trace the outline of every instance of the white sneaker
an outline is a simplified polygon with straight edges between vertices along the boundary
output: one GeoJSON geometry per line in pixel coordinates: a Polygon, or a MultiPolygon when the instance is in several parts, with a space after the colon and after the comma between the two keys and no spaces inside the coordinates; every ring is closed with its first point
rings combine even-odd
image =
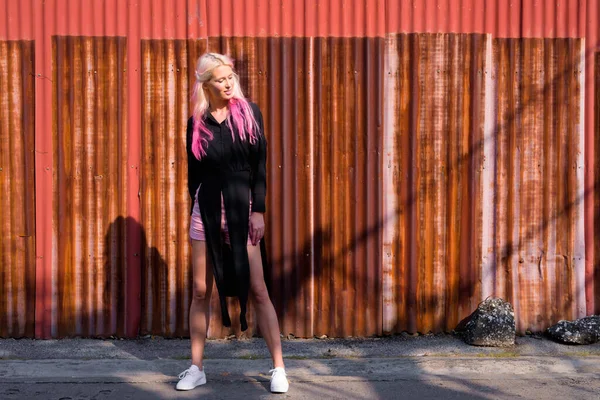
{"type": "Polygon", "coordinates": [[[271,377],[271,382],[270,389],[272,393],[285,393],[289,390],[289,385],[288,381],[286,377],[287,376],[284,368],[278,367],[268,371],[272,374],[271,377]]]}
{"type": "Polygon", "coordinates": [[[206,376],[204,370],[200,370],[196,365],[192,365],[191,367],[179,374],[179,381],[176,386],[176,390],[189,390],[193,389],[198,386],[206,384],[206,376]]]}

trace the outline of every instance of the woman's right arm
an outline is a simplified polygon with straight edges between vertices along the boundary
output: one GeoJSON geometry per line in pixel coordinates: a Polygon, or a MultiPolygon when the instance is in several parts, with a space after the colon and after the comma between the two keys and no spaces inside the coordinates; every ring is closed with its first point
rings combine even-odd
{"type": "Polygon", "coordinates": [[[194,155],[192,151],[193,123],[193,119],[191,116],[188,121],[186,135],[186,147],[188,166],[188,190],[192,201],[194,200],[196,193],[195,193],[200,183],[200,177],[198,173],[198,166],[200,162],[194,155]]]}

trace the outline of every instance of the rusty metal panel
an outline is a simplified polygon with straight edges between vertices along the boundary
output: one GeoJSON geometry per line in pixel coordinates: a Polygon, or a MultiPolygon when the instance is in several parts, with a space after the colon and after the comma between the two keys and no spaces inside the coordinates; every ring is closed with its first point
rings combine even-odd
{"type": "MultiPolygon", "coordinates": [[[[230,54],[234,58],[244,91],[248,98],[259,105],[263,114],[268,144],[268,185],[266,222],[267,226],[266,236],[269,264],[266,279],[269,284],[271,296],[278,314],[282,333],[305,337],[313,336],[313,284],[315,236],[312,231],[314,225],[313,216],[312,190],[314,169],[312,162],[314,137],[312,113],[314,109],[311,69],[311,42],[304,38],[223,38],[208,39],[208,50],[230,54]]],[[[220,318],[211,320],[211,334],[219,334],[220,318]]],[[[253,328],[248,334],[256,333],[257,327],[253,321],[253,328]]],[[[218,304],[213,298],[213,304],[218,311],[218,304]]],[[[249,314],[255,321],[254,311],[249,314]]]]}
{"type": "Polygon", "coordinates": [[[379,146],[381,141],[382,93],[374,89],[382,83],[383,43],[381,39],[352,38],[314,38],[312,69],[314,94],[308,101],[314,104],[314,111],[311,116],[314,121],[314,145],[312,149],[315,179],[313,192],[314,214],[314,334],[337,336],[367,336],[381,333],[381,303],[380,236],[381,225],[380,212],[379,146]]]}
{"type": "Polygon", "coordinates": [[[311,161],[314,133],[311,126],[313,120],[309,113],[313,110],[310,65],[312,48],[309,39],[301,38],[215,39],[209,40],[209,48],[230,53],[238,62],[237,67],[241,73],[242,84],[249,98],[259,105],[263,113],[268,144],[268,184],[266,223],[267,227],[266,237],[269,263],[266,279],[270,285],[272,299],[278,314],[282,333],[305,337],[312,337],[313,307],[313,253],[309,250],[314,248],[312,194],[314,166],[311,161]]]}
{"type": "Polygon", "coordinates": [[[490,61],[486,56],[491,43],[487,35],[410,34],[390,36],[386,44],[386,79],[385,86],[386,104],[383,175],[384,216],[391,221],[384,229],[383,247],[384,313],[384,331],[437,332],[452,329],[475,308],[481,296],[481,258],[480,247],[482,232],[481,189],[482,149],[485,91],[485,73],[490,61]]]}
{"type": "Polygon", "coordinates": [[[497,104],[495,137],[497,152],[495,163],[496,177],[496,206],[494,222],[496,227],[494,294],[513,302],[519,331],[539,331],[560,319],[573,319],[585,315],[583,211],[583,70],[583,41],[579,39],[494,39],[495,74],[497,82],[497,104]]]}
{"type": "MultiPolygon", "coordinates": [[[[595,91],[594,122],[594,137],[595,159],[594,164],[595,168],[594,173],[594,188],[600,189],[600,52],[596,52],[595,57],[595,91]]],[[[593,270],[591,274],[592,283],[589,285],[594,296],[594,302],[595,306],[593,314],[600,314],[600,240],[594,241],[595,253],[595,258],[593,261],[593,270]]],[[[600,239],[600,190],[595,190],[594,221],[595,237],[600,239]]]]}
{"type": "Polygon", "coordinates": [[[142,311],[141,334],[150,333],[168,336],[182,336],[188,331],[187,312],[191,298],[191,284],[190,249],[188,235],[189,201],[187,191],[187,165],[185,149],[185,129],[187,125],[189,89],[190,73],[193,78],[193,69],[189,68],[187,45],[185,41],[144,40],[141,44],[142,68],[142,138],[141,199],[141,220],[144,231],[142,243],[142,311]]]}
{"type": "MultiPolygon", "coordinates": [[[[310,219],[298,216],[307,214],[309,203],[304,183],[290,178],[296,170],[307,171],[310,165],[304,160],[310,153],[308,148],[303,149],[301,161],[296,161],[298,149],[290,144],[303,139],[308,147],[309,135],[298,135],[300,127],[291,116],[299,112],[300,121],[308,120],[292,101],[286,106],[283,100],[284,94],[273,90],[273,82],[295,77],[284,69],[292,63],[276,56],[267,58],[270,49],[275,56],[291,48],[302,49],[303,41],[232,38],[215,38],[208,41],[143,41],[144,142],[155,145],[144,145],[144,168],[142,172],[142,212],[147,233],[152,228],[153,235],[147,239],[147,249],[156,248],[159,259],[147,260],[144,287],[150,288],[144,298],[142,332],[164,333],[170,329],[168,323],[174,324],[180,334],[187,331],[187,311],[191,297],[191,272],[188,235],[189,205],[186,182],[185,145],[185,129],[188,116],[189,93],[195,80],[194,71],[197,58],[206,50],[229,53],[235,60],[242,86],[250,100],[257,102],[263,111],[269,145],[268,212],[266,218],[268,229],[268,245],[273,274],[269,276],[275,305],[281,312],[283,329],[300,336],[310,335],[310,304],[308,296],[311,281],[310,262],[296,268],[297,260],[311,256],[306,248],[312,239],[308,232],[310,219]],[[153,210],[168,210],[165,197],[156,194],[163,190],[183,204],[161,220],[152,215],[153,210]],[[166,256],[168,249],[161,237],[166,234],[173,238],[184,252],[176,263],[166,256]],[[173,167],[162,165],[164,158],[160,153],[161,146],[177,160],[177,169],[172,175],[161,178],[162,171],[173,167]],[[156,262],[163,263],[165,271],[174,270],[172,275],[165,273],[158,275],[149,273],[148,269],[158,270],[156,262]],[[163,293],[161,287],[174,288],[174,297],[163,293]],[[289,201],[280,201],[284,190],[290,191],[289,201]],[[299,220],[305,227],[293,228],[293,220],[299,220]],[[172,121],[151,124],[150,121],[164,121],[170,115],[174,116],[172,121]],[[288,179],[286,188],[282,185],[283,173],[288,179]],[[167,87],[170,74],[175,85],[167,87]],[[282,232],[280,227],[285,225],[289,228],[282,232]],[[171,226],[164,226],[164,221],[170,221],[171,226]],[[307,298],[302,303],[296,296],[307,298]],[[279,132],[287,132],[284,138],[279,132]],[[168,310],[177,310],[171,315],[168,310]]],[[[209,337],[220,337],[240,333],[237,318],[232,318],[233,329],[222,328],[216,291],[214,286],[209,337]]],[[[257,330],[251,301],[248,308],[249,336],[257,330]]],[[[232,317],[240,313],[237,301],[229,300],[229,306],[232,317]]],[[[301,106],[306,107],[306,96],[300,96],[301,106]]],[[[296,51],[297,57],[304,57],[304,51],[296,51]]]]}
{"type": "MultiPolygon", "coordinates": [[[[598,161],[600,156],[599,149],[596,145],[600,131],[600,123],[599,119],[600,111],[598,92],[600,85],[600,63],[598,53],[600,46],[600,18],[587,18],[585,25],[585,34],[580,36],[585,37],[585,83],[582,89],[585,91],[585,98],[584,109],[585,119],[583,123],[585,127],[585,146],[584,150],[585,168],[584,174],[585,184],[585,198],[584,202],[585,210],[586,282],[586,303],[588,315],[600,314],[600,261],[600,250],[598,246],[600,239],[598,227],[600,226],[600,209],[596,200],[599,195],[600,186],[598,183],[600,178],[598,161]]],[[[586,15],[600,15],[600,1],[594,0],[586,0],[586,15]]]]}
{"type": "Polygon", "coordinates": [[[127,122],[126,38],[53,37],[53,87],[54,105],[53,130],[54,164],[53,187],[54,203],[53,218],[54,242],[53,279],[54,291],[53,336],[79,335],[96,336],[123,335],[125,322],[124,305],[126,294],[126,265],[124,257],[127,241],[125,234],[126,225],[133,222],[126,219],[127,167],[127,122]]]}
{"type": "MultiPolygon", "coordinates": [[[[269,144],[268,163],[269,169],[267,225],[271,292],[284,333],[304,337],[320,334],[340,336],[364,336],[381,332],[378,248],[378,121],[381,115],[381,100],[379,92],[367,90],[381,81],[381,41],[373,39],[339,39],[215,38],[208,41],[208,50],[232,54],[248,98],[258,103],[263,111],[269,144]],[[340,70],[334,67],[341,61],[348,63],[348,69],[340,70]],[[282,91],[284,87],[292,88],[292,92],[282,91]]],[[[143,332],[160,332],[164,334],[182,334],[187,328],[187,309],[191,298],[188,232],[189,209],[185,178],[185,128],[188,115],[188,99],[196,59],[206,49],[203,41],[172,41],[143,41],[143,128],[142,212],[148,250],[156,252],[146,256],[143,332]]],[[[212,303],[210,336],[217,337],[239,332],[239,326],[229,330],[222,328],[215,294],[212,303]]],[[[250,309],[249,336],[255,332],[254,315],[250,309]]],[[[240,311],[232,300],[230,310],[234,316],[240,311]]]]}
{"type": "Polygon", "coordinates": [[[0,208],[2,216],[2,236],[0,240],[0,337],[31,337],[34,333],[35,288],[35,206],[34,173],[34,120],[33,115],[35,108],[34,85],[34,46],[32,41],[0,41],[0,194],[0,208]]]}
{"type": "MultiPolygon", "coordinates": [[[[187,120],[189,116],[189,100],[194,81],[195,62],[207,49],[206,41],[159,40],[143,40],[141,48],[142,64],[142,139],[141,200],[140,205],[143,231],[142,250],[142,315],[140,332],[168,336],[183,336],[189,334],[188,313],[192,292],[191,250],[188,231],[190,203],[187,188],[187,166],[185,145],[187,120]]],[[[217,290],[213,288],[209,337],[223,337],[233,334],[240,334],[239,321],[235,316],[239,314],[239,305],[232,298],[228,301],[233,324],[232,329],[224,328],[221,323],[217,290]]],[[[250,328],[247,334],[251,335],[254,329],[253,310],[249,303],[247,318],[250,328]]],[[[218,52],[218,42],[211,49],[218,52]]],[[[244,43],[236,42],[237,47],[243,47],[244,43]]],[[[240,72],[243,81],[245,75],[242,68],[240,72]]]]}

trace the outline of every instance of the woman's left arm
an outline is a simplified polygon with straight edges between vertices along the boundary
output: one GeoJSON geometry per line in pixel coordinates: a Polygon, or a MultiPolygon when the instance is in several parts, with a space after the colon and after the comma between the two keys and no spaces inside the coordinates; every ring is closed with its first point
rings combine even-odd
{"type": "Polygon", "coordinates": [[[266,170],[267,148],[262,115],[257,105],[253,104],[253,111],[259,127],[257,152],[253,167],[253,176],[251,189],[252,195],[252,207],[249,224],[249,233],[252,245],[256,246],[264,236],[265,226],[263,214],[266,210],[266,170]]]}
{"type": "Polygon", "coordinates": [[[258,152],[255,165],[253,166],[252,195],[252,212],[264,213],[266,210],[266,172],[267,150],[267,144],[264,132],[264,128],[262,114],[256,105],[252,105],[255,107],[255,115],[259,127],[258,138],[258,152]]]}

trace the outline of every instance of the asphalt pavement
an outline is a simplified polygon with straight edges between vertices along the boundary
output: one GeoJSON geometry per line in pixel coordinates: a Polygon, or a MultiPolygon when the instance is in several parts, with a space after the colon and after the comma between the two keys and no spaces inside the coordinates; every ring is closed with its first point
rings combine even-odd
{"type": "Polygon", "coordinates": [[[195,398],[218,399],[428,399],[505,399],[514,398],[543,399],[561,397],[572,399],[600,399],[600,344],[581,346],[562,345],[538,336],[519,337],[515,346],[508,348],[488,348],[468,346],[457,337],[449,335],[404,336],[361,339],[284,339],[282,343],[290,385],[288,394],[270,395],[268,388],[270,361],[263,339],[208,340],[206,348],[205,365],[208,384],[188,392],[177,392],[174,388],[179,373],[189,366],[189,339],[174,340],[148,336],[137,340],[66,339],[61,340],[0,339],[0,399],[54,399],[58,400],[93,399],[180,399],[195,398]]]}

